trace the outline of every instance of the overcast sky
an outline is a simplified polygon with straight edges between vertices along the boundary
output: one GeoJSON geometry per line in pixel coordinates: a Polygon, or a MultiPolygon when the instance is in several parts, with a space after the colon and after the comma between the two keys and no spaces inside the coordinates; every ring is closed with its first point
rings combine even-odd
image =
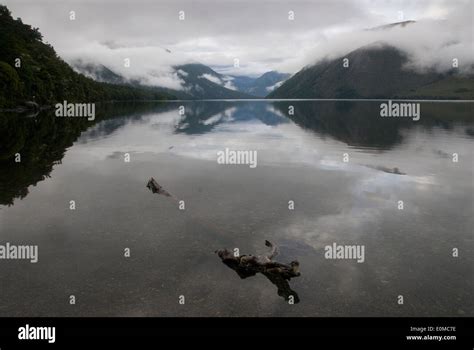
{"type": "Polygon", "coordinates": [[[45,40],[53,45],[59,55],[69,62],[79,58],[105,65],[128,77],[146,77],[150,83],[179,89],[180,81],[172,69],[173,65],[190,62],[201,62],[222,73],[238,75],[258,75],[271,70],[293,73],[325,56],[339,57],[361,46],[377,41],[391,42],[409,52],[412,66],[418,69],[433,66],[441,70],[449,67],[452,58],[459,58],[462,66],[467,67],[467,62],[473,63],[473,22],[474,0],[347,0],[313,1],[246,0],[218,1],[181,0],[167,1],[136,0],[132,1],[92,0],[0,0],[10,8],[14,17],[21,17],[24,22],[40,28],[45,40]],[[402,20],[417,20],[416,25],[385,31],[363,31],[365,29],[402,20]],[[130,58],[130,68],[124,67],[124,58],[130,58]],[[70,20],[70,11],[76,11],[76,20],[70,20]],[[294,20],[289,20],[289,10],[294,12],[294,20]],[[234,67],[234,59],[239,59],[240,67],[234,67]],[[180,11],[184,11],[185,19],[179,20],[180,11]]]}

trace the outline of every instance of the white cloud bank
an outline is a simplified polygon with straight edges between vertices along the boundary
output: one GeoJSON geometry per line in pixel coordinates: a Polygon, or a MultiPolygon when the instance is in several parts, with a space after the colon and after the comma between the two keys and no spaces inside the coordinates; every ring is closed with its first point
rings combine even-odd
{"type": "Polygon", "coordinates": [[[237,88],[232,84],[233,77],[227,76],[223,76],[222,79],[217,76],[216,76],[209,74],[204,74],[198,77],[200,78],[207,79],[207,80],[231,90],[237,90],[237,88]]]}
{"type": "MultiPolygon", "coordinates": [[[[61,57],[70,62],[77,59],[81,59],[104,65],[129,79],[140,79],[146,84],[162,86],[175,89],[183,89],[183,75],[176,72],[172,66],[194,62],[199,62],[210,66],[221,74],[256,76],[271,70],[292,73],[325,57],[340,57],[359,47],[378,41],[386,42],[409,52],[411,68],[422,69],[433,67],[440,71],[449,68],[453,58],[458,58],[461,71],[465,71],[474,63],[473,26],[474,0],[334,0],[294,1],[272,0],[253,1],[247,0],[223,1],[212,0],[138,1],[84,0],[3,0],[15,17],[21,17],[24,22],[40,28],[45,40],[53,45],[61,57]],[[367,31],[363,29],[400,21],[401,17],[405,20],[417,20],[415,24],[402,28],[393,28],[387,31],[367,31]],[[69,20],[70,11],[76,11],[76,21],[69,20]],[[185,21],[179,21],[179,11],[185,11],[185,21]],[[130,58],[130,67],[124,67],[125,58],[130,58]],[[289,19],[289,10],[294,12],[294,20],[289,19]],[[239,67],[234,66],[235,58],[239,60],[239,67]]],[[[232,88],[232,80],[220,83],[232,88]]]]}
{"type": "Polygon", "coordinates": [[[358,48],[374,43],[387,44],[397,47],[408,54],[409,62],[407,67],[419,71],[423,71],[427,69],[434,69],[440,72],[446,71],[452,68],[453,59],[458,59],[459,71],[473,73],[474,58],[473,23],[473,14],[466,8],[461,7],[452,12],[446,19],[424,19],[405,26],[396,26],[389,29],[373,30],[363,30],[340,34],[328,39],[321,40],[316,46],[305,55],[304,64],[313,64],[324,58],[334,58],[341,57],[358,48]]]}

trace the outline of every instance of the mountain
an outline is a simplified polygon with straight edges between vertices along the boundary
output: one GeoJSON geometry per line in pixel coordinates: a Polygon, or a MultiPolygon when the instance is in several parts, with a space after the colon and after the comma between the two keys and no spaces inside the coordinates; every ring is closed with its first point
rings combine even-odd
{"type": "Polygon", "coordinates": [[[170,99],[174,97],[152,88],[108,84],[95,81],[75,72],[68,64],[58,57],[52,46],[43,42],[41,34],[38,29],[25,24],[19,19],[13,19],[10,12],[6,6],[0,5],[0,108],[14,108],[28,101],[33,101],[40,105],[49,105],[66,100],[70,102],[92,102],[116,100],[170,99]]]}
{"type": "Polygon", "coordinates": [[[453,71],[443,74],[432,71],[422,73],[406,69],[405,65],[408,61],[407,54],[390,45],[377,43],[359,48],[340,58],[322,61],[315,65],[306,67],[301,70],[268,96],[270,98],[397,98],[409,97],[413,98],[452,99],[474,99],[474,76],[462,76],[453,71]],[[349,58],[349,67],[343,67],[343,58],[349,58]]]}
{"type": "Polygon", "coordinates": [[[233,78],[225,75],[219,74],[209,67],[198,63],[191,64],[187,64],[174,67],[181,80],[184,81],[184,91],[196,99],[245,99],[254,98],[254,96],[238,91],[233,84],[233,78]]]}
{"type": "Polygon", "coordinates": [[[105,66],[98,63],[87,62],[81,59],[78,59],[71,62],[71,64],[75,71],[87,77],[99,82],[129,86],[140,88],[152,89],[160,92],[164,94],[174,96],[178,99],[193,99],[192,95],[183,90],[178,90],[155,86],[151,87],[147,85],[143,85],[141,81],[137,79],[129,80],[105,66]]]}
{"type": "Polygon", "coordinates": [[[79,59],[70,63],[75,71],[97,81],[102,82],[114,84],[128,84],[127,80],[122,76],[114,72],[105,66],[101,64],[93,64],[79,59]]]}
{"type": "Polygon", "coordinates": [[[284,81],[290,77],[290,74],[284,73],[280,73],[275,71],[271,71],[264,74],[256,79],[253,85],[247,92],[254,95],[261,97],[265,97],[266,96],[284,83],[284,81]]]}
{"type": "Polygon", "coordinates": [[[254,83],[257,78],[253,77],[245,76],[236,76],[232,75],[232,83],[238,91],[245,92],[252,87],[254,83]]]}
{"type": "MultiPolygon", "coordinates": [[[[165,93],[173,95],[180,99],[188,100],[199,99],[245,99],[254,98],[254,96],[238,91],[233,84],[233,77],[219,74],[206,65],[197,63],[181,65],[173,67],[176,73],[183,83],[183,90],[177,90],[156,86],[154,88],[165,93]]],[[[100,64],[95,64],[79,60],[72,62],[74,68],[79,72],[97,81],[111,83],[135,86],[141,86],[140,80],[129,80],[105,66],[100,64]]]]}
{"type": "Polygon", "coordinates": [[[187,65],[176,66],[175,68],[179,77],[185,82],[185,91],[195,97],[203,99],[208,98],[243,98],[245,99],[259,97],[265,97],[271,91],[289,77],[289,74],[281,73],[275,71],[265,72],[262,76],[255,78],[244,76],[235,76],[219,74],[207,66],[200,64],[185,64],[187,65]]]}
{"type": "Polygon", "coordinates": [[[265,97],[276,88],[280,86],[290,75],[290,74],[275,72],[277,71],[271,71],[265,73],[259,77],[255,78],[240,76],[232,76],[233,80],[232,81],[233,85],[240,91],[245,93],[259,97],[265,97]]]}

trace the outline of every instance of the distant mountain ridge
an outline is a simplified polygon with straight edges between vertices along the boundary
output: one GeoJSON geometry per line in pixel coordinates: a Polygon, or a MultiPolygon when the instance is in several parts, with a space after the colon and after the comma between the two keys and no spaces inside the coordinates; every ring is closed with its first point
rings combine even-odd
{"type": "Polygon", "coordinates": [[[192,63],[174,67],[179,77],[184,83],[184,91],[196,99],[250,99],[256,97],[237,90],[237,89],[232,83],[233,78],[229,76],[223,75],[218,73],[209,67],[199,63],[192,63]]]}
{"type": "Polygon", "coordinates": [[[257,78],[233,76],[234,80],[231,82],[236,86],[238,90],[261,98],[265,97],[269,94],[275,89],[279,87],[284,81],[290,77],[290,74],[284,73],[280,73],[276,71],[269,71],[257,78]]]}
{"type": "MultiPolygon", "coordinates": [[[[209,67],[198,63],[192,63],[190,64],[178,65],[173,67],[177,75],[182,82],[183,88],[178,90],[158,86],[154,86],[154,88],[175,96],[180,99],[190,100],[197,99],[250,99],[256,97],[237,90],[232,83],[233,77],[223,75],[216,72],[209,67]]],[[[77,71],[100,82],[104,82],[136,86],[141,86],[142,82],[138,79],[129,80],[105,66],[101,64],[95,64],[76,59],[72,64],[77,71]]]]}
{"type": "Polygon", "coordinates": [[[178,66],[174,66],[178,75],[185,83],[185,91],[193,96],[197,98],[236,98],[244,99],[267,96],[274,89],[278,83],[281,83],[291,75],[274,71],[267,72],[259,77],[255,78],[244,76],[236,76],[220,74],[204,64],[195,63],[178,66]],[[231,91],[222,91],[223,88],[231,91]]]}
{"type": "MultiPolygon", "coordinates": [[[[203,64],[197,63],[189,63],[191,64],[178,65],[173,67],[177,75],[182,82],[183,89],[179,90],[155,86],[154,88],[158,89],[166,93],[176,96],[180,99],[250,99],[258,97],[263,98],[281,84],[291,75],[274,71],[266,72],[261,76],[256,78],[244,76],[236,76],[220,74],[211,68],[203,64]]],[[[138,79],[132,80],[128,80],[102,64],[98,64],[87,62],[79,59],[72,62],[74,69],[84,75],[100,82],[137,86],[141,86],[142,82],[138,79]]]]}
{"type": "Polygon", "coordinates": [[[362,47],[336,59],[322,61],[312,66],[305,67],[289,79],[273,92],[269,94],[268,98],[394,98],[400,98],[465,99],[474,99],[474,78],[470,76],[462,76],[454,70],[443,74],[431,70],[422,73],[406,69],[405,65],[408,61],[407,54],[392,46],[380,42],[362,47]],[[348,58],[349,67],[343,67],[343,58],[348,58]]]}

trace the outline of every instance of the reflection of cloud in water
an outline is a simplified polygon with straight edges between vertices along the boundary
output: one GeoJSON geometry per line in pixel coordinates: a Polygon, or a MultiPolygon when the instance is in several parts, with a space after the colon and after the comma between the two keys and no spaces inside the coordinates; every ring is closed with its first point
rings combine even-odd
{"type": "Polygon", "coordinates": [[[219,122],[229,122],[233,120],[231,116],[235,113],[236,109],[235,107],[231,107],[220,113],[216,114],[205,120],[200,120],[199,122],[205,125],[209,125],[216,124],[219,122]]]}
{"type": "Polygon", "coordinates": [[[459,152],[461,157],[469,156],[466,152],[472,144],[472,139],[460,137],[453,138],[450,133],[457,132],[455,126],[448,131],[436,128],[426,129],[419,127],[403,130],[403,142],[389,149],[379,150],[373,148],[351,147],[341,141],[303,129],[287,119],[279,124],[275,120],[284,118],[282,112],[271,104],[257,103],[251,109],[248,104],[238,105],[224,104],[220,112],[213,112],[215,108],[208,108],[205,104],[197,106],[195,110],[187,108],[187,115],[180,116],[177,108],[159,113],[148,114],[123,123],[119,120],[106,120],[82,135],[79,145],[87,152],[92,150],[95,157],[105,158],[112,152],[164,153],[212,162],[216,161],[216,153],[226,148],[237,150],[258,150],[258,166],[270,165],[297,166],[312,167],[325,170],[361,173],[384,182],[381,186],[395,184],[416,183],[421,190],[437,183],[435,169],[443,158],[432,151],[435,146],[429,146],[436,138],[438,145],[445,144],[450,146],[444,153],[455,151],[459,152]],[[106,137],[94,137],[94,130],[103,129],[109,123],[113,124],[113,132],[106,137]],[[384,174],[378,169],[392,169],[397,168],[407,175],[384,174]],[[195,134],[187,131],[196,124],[206,128],[195,134]],[[348,153],[350,157],[349,163],[342,162],[343,153],[348,153]],[[256,115],[249,117],[251,111],[258,111],[256,115]],[[265,113],[275,115],[261,117],[265,113]],[[175,132],[179,128],[187,132],[175,132]]]}
{"type": "MultiPolygon", "coordinates": [[[[370,237],[369,227],[381,221],[388,211],[396,212],[398,199],[403,188],[429,191],[435,183],[433,177],[427,176],[399,176],[380,172],[360,166],[352,168],[352,176],[354,180],[348,184],[347,190],[350,194],[350,200],[345,201],[335,196],[329,200],[337,202],[337,208],[332,210],[328,213],[317,215],[310,219],[306,214],[302,216],[296,215],[287,226],[275,228],[277,235],[302,242],[318,251],[322,250],[324,246],[336,242],[344,243],[359,242],[366,237],[370,237]]],[[[420,210],[413,202],[409,210],[415,214],[420,210]]],[[[407,202],[413,198],[406,198],[407,202]]]]}
{"type": "MultiPolygon", "coordinates": [[[[468,246],[472,240],[472,137],[466,137],[464,128],[453,123],[446,130],[434,124],[411,126],[401,130],[402,137],[399,143],[386,143],[368,136],[369,129],[347,119],[319,118],[324,124],[305,131],[291,121],[281,122],[281,116],[259,115],[270,109],[261,103],[253,109],[236,107],[231,120],[216,117],[208,127],[201,122],[232,108],[190,109],[186,104],[187,116],[180,116],[176,104],[164,111],[101,120],[66,152],[62,165],[55,167],[52,177],[36,186],[26,200],[0,211],[6,234],[16,237],[22,231],[27,235],[44,239],[54,249],[63,250],[61,239],[51,239],[50,232],[56,237],[81,238],[79,243],[70,245],[91,281],[113,287],[102,290],[128,290],[127,295],[119,293],[114,308],[99,301],[110,299],[107,291],[92,308],[77,310],[85,316],[94,310],[117,315],[222,315],[263,316],[276,315],[341,316],[400,315],[399,307],[390,303],[394,290],[403,290],[415,306],[407,315],[450,315],[469,312],[470,293],[465,284],[471,274],[471,258],[461,254],[458,263],[452,264],[448,254],[455,245],[468,246]],[[273,286],[261,275],[239,284],[238,276],[217,265],[212,250],[221,247],[240,247],[243,252],[258,252],[265,238],[280,244],[283,262],[297,257],[301,264],[302,275],[292,283],[303,301],[294,307],[280,301],[273,286]],[[132,273],[122,280],[123,268],[113,263],[103,265],[104,277],[87,268],[104,262],[103,253],[110,251],[110,227],[119,241],[131,239],[145,255],[140,270],[149,271],[148,278],[132,273]],[[258,150],[258,168],[216,166],[215,151],[226,148],[258,150]],[[366,261],[362,264],[324,259],[324,246],[333,243],[366,245],[366,261]],[[188,199],[186,213],[178,212],[172,204],[150,195],[143,182],[154,175],[168,190],[188,199]],[[66,209],[54,203],[66,203],[72,196],[84,204],[71,221],[60,220],[59,225],[51,225],[66,209]],[[170,298],[170,290],[178,292],[184,289],[194,290],[187,308],[181,308],[170,298]],[[97,256],[83,255],[79,248],[84,244],[97,247],[97,256]],[[395,208],[399,199],[405,200],[406,208],[402,213],[395,208]],[[296,210],[290,212],[286,206],[289,199],[295,199],[296,210]],[[448,155],[459,152],[461,162],[454,164],[448,155]],[[123,165],[123,153],[131,153],[131,164],[123,165]],[[407,175],[392,174],[382,170],[396,168],[407,175]],[[139,296],[137,304],[126,302],[129,296],[139,296]],[[342,162],[343,152],[350,155],[349,163],[342,162]],[[164,263],[167,274],[155,273],[164,263]],[[187,124],[186,133],[175,129],[187,124]]],[[[30,149],[50,142],[50,133],[36,132],[23,137],[33,143],[30,149]]],[[[5,179],[31,178],[36,182],[21,182],[17,189],[37,182],[36,174],[23,170],[5,179]]],[[[16,295],[32,284],[29,279],[20,280],[16,288],[7,288],[9,295],[16,295]]],[[[63,268],[77,271],[68,254],[63,268]]],[[[32,313],[26,308],[6,308],[13,313],[32,313]]],[[[60,143],[53,151],[62,153],[68,144],[60,143]]],[[[39,274],[53,281],[55,276],[46,270],[39,274]]],[[[384,124],[374,129],[374,135],[386,128],[384,124]]],[[[6,181],[5,190],[16,185],[6,181]]],[[[31,162],[31,169],[38,169],[38,163],[31,162]]],[[[33,310],[35,314],[43,313],[40,307],[33,310]]],[[[54,292],[63,293],[51,283],[54,292]]],[[[24,134],[13,134],[12,141],[24,134]]]]}

